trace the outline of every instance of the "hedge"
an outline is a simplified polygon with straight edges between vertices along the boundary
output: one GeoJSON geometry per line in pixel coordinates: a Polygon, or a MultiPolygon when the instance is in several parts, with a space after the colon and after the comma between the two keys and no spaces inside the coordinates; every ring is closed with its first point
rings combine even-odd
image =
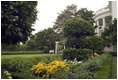
{"type": "Polygon", "coordinates": [[[1,54],[4,55],[14,55],[27,54],[44,54],[44,52],[42,51],[1,51],[1,54]]]}
{"type": "Polygon", "coordinates": [[[81,60],[85,60],[89,58],[92,52],[92,50],[88,49],[64,49],[63,52],[63,59],[72,60],[76,59],[75,58],[79,61],[81,60]]]}

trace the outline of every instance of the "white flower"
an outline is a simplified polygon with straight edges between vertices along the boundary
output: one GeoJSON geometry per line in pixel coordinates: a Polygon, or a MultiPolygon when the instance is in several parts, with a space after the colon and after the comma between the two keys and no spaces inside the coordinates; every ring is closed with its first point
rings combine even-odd
{"type": "Polygon", "coordinates": [[[68,60],[66,59],[63,61],[66,62],[68,60]]]}
{"type": "Polygon", "coordinates": [[[80,63],[82,63],[82,61],[77,62],[80,63]]]}

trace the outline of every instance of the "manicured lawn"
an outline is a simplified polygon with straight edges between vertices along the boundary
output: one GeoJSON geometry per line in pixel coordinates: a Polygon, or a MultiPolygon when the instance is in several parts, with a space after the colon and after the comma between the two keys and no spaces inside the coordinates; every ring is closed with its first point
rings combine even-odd
{"type": "MultiPolygon", "coordinates": [[[[24,54],[22,55],[1,55],[1,59],[5,58],[3,59],[14,58],[20,57],[25,58],[23,57],[28,58],[41,56],[51,56],[52,55],[53,56],[57,54],[24,54]]],[[[58,54],[56,55],[60,55],[62,54],[58,54]]]]}
{"type": "Polygon", "coordinates": [[[111,75],[111,79],[116,79],[117,77],[117,57],[113,56],[112,58],[112,62],[111,75]]]}
{"type": "Polygon", "coordinates": [[[1,54],[4,55],[16,55],[29,54],[44,54],[44,52],[42,51],[1,51],[1,54]]]}
{"type": "Polygon", "coordinates": [[[100,69],[95,73],[95,79],[109,79],[110,77],[111,65],[112,59],[112,55],[111,55],[106,59],[108,60],[105,60],[103,64],[102,64],[100,69]]]}

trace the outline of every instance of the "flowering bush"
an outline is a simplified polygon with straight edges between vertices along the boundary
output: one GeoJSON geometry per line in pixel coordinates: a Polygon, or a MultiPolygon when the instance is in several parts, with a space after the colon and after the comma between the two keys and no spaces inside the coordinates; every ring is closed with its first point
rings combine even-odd
{"type": "Polygon", "coordinates": [[[34,71],[34,74],[39,76],[43,78],[45,78],[47,76],[48,77],[55,73],[55,72],[60,71],[64,68],[67,68],[68,70],[68,64],[67,64],[64,62],[55,60],[55,61],[52,62],[48,64],[41,62],[36,65],[35,65],[29,70],[34,71]]]}
{"type": "Polygon", "coordinates": [[[81,64],[82,62],[83,61],[78,61],[76,58],[72,61],[66,59],[63,61],[73,65],[81,64]]]}
{"type": "Polygon", "coordinates": [[[9,79],[13,79],[12,78],[11,74],[7,71],[4,71],[5,76],[9,79]]]}

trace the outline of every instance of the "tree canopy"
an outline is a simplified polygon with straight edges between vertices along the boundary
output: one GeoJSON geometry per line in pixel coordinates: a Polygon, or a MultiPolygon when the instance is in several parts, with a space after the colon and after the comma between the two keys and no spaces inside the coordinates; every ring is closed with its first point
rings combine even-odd
{"type": "Polygon", "coordinates": [[[88,8],[82,8],[76,12],[75,15],[76,16],[83,19],[89,21],[93,26],[94,21],[93,16],[94,16],[93,11],[89,10],[86,9],[88,8]]]}
{"type": "Polygon", "coordinates": [[[62,27],[65,22],[71,18],[78,18],[83,19],[88,21],[93,25],[94,20],[93,17],[94,16],[93,11],[89,10],[86,9],[88,8],[82,8],[79,10],[77,10],[77,6],[74,4],[67,6],[66,9],[65,9],[59,14],[58,15],[56,21],[54,23],[54,27],[53,25],[54,30],[62,35],[62,27]]]}
{"type": "Polygon", "coordinates": [[[101,35],[101,36],[106,42],[106,46],[115,45],[117,44],[117,19],[114,19],[113,23],[108,26],[110,27],[106,28],[105,29],[104,31],[101,35]]]}
{"type": "Polygon", "coordinates": [[[33,28],[32,27],[35,22],[35,21],[37,18],[37,12],[36,8],[37,4],[37,1],[1,1],[1,32],[2,44],[15,44],[19,42],[23,42],[27,41],[29,36],[30,36],[32,31],[33,31],[33,28]]]}
{"type": "Polygon", "coordinates": [[[59,37],[58,33],[57,33],[51,28],[47,28],[49,29],[46,29],[37,33],[35,36],[36,36],[35,40],[36,44],[39,49],[43,49],[47,51],[46,52],[50,50],[55,49],[55,41],[59,41],[59,37]]]}
{"type": "Polygon", "coordinates": [[[104,49],[105,45],[105,43],[104,39],[103,39],[99,36],[96,35],[92,36],[87,36],[86,39],[86,44],[88,49],[92,49],[94,53],[95,49],[96,50],[100,51],[104,49]]]}
{"type": "Polygon", "coordinates": [[[87,21],[83,20],[85,19],[72,18],[68,20],[64,23],[63,28],[64,36],[66,39],[66,44],[69,44],[66,46],[73,47],[74,46],[76,48],[84,48],[85,46],[84,41],[86,36],[89,36],[94,35],[94,29],[92,25],[87,21]]]}
{"type": "Polygon", "coordinates": [[[73,17],[74,17],[74,15],[77,10],[77,6],[73,4],[71,5],[66,7],[66,9],[65,9],[59,14],[58,15],[56,21],[54,22],[54,26],[53,27],[55,31],[56,29],[56,32],[61,33],[62,31],[62,27],[64,23],[65,22],[69,19],[73,17]]]}

